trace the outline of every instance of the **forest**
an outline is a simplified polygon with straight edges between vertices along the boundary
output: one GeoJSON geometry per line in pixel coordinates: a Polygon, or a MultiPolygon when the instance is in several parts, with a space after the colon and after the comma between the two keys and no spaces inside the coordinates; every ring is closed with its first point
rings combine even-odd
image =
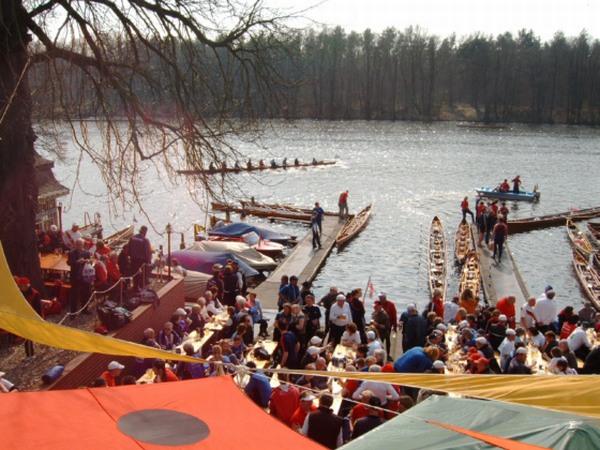
{"type": "MultiPolygon", "coordinates": [[[[558,123],[595,125],[600,123],[600,41],[583,32],[577,37],[568,37],[558,31],[550,42],[544,42],[531,31],[522,30],[516,36],[508,32],[494,37],[479,33],[460,38],[454,35],[443,39],[412,26],[402,31],[390,27],[378,35],[370,31],[346,33],[340,26],[332,29],[298,31],[279,35],[274,33],[251,36],[245,43],[244,55],[239,58],[220,49],[209,48],[191,58],[182,44],[177,70],[185,72],[191,65],[203,65],[203,75],[211,80],[211,85],[219,86],[219,95],[193,88],[194,78],[186,80],[195,96],[186,100],[202,105],[201,109],[208,117],[224,110],[237,117],[336,120],[470,120],[484,122],[558,123]],[[254,75],[244,70],[248,61],[255,71],[254,75]]],[[[94,117],[97,102],[88,81],[65,63],[64,76],[60,82],[61,108],[75,109],[68,116],[94,117]]],[[[174,88],[166,83],[161,86],[147,84],[138,68],[130,80],[139,100],[151,105],[156,116],[168,117],[179,112],[167,99],[174,88]]],[[[31,81],[37,119],[60,111],[47,111],[47,106],[58,104],[45,98],[53,92],[43,65],[31,68],[31,81]]],[[[103,42],[123,62],[131,60],[130,48],[116,36],[103,42]]],[[[148,53],[145,70],[157,72],[175,70],[154,55],[148,53]]],[[[115,114],[124,114],[119,102],[115,102],[115,114]]]]}

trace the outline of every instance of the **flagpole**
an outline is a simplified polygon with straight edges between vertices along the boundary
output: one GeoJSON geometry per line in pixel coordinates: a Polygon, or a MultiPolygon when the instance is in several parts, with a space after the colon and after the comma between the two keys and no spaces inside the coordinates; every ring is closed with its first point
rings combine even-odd
{"type": "Polygon", "coordinates": [[[367,284],[365,289],[363,293],[363,298],[362,300],[364,306],[364,304],[366,299],[366,295],[370,285],[371,281],[371,276],[369,276],[367,284]]]}

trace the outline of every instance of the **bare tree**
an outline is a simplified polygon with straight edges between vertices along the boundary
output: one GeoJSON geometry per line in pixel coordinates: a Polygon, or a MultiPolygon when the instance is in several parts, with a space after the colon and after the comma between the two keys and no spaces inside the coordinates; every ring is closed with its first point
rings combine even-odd
{"type": "MultiPolygon", "coordinates": [[[[28,0],[3,0],[0,12],[0,195],[4,204],[0,211],[0,238],[13,273],[32,277],[37,283],[41,279],[34,231],[38,189],[34,175],[35,135],[32,124],[60,121],[70,124],[81,150],[88,153],[98,165],[114,199],[122,201],[130,195],[137,199],[140,167],[147,160],[165,167],[170,174],[183,163],[193,169],[236,158],[236,151],[228,143],[229,136],[254,127],[259,102],[268,96],[274,102],[272,86],[281,86],[273,60],[284,17],[264,7],[260,0],[250,3],[214,0],[28,0]],[[103,134],[102,145],[96,148],[89,140],[85,122],[81,118],[93,118],[103,134]]],[[[209,194],[216,189],[209,177],[199,179],[209,194]]]]}

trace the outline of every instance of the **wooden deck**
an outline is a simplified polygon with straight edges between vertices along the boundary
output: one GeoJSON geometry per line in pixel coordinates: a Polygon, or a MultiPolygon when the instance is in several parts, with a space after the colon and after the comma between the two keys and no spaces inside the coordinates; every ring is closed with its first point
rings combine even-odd
{"type": "MultiPolygon", "coordinates": [[[[502,262],[499,264],[492,258],[493,252],[485,247],[477,247],[480,260],[482,281],[482,285],[486,298],[490,305],[495,305],[499,299],[511,295],[516,296],[516,303],[515,307],[518,318],[521,307],[529,296],[529,292],[513,258],[508,243],[505,243],[502,262]]],[[[473,231],[477,237],[477,231],[474,227],[473,231]]]]}
{"type": "Polygon", "coordinates": [[[331,252],[335,244],[335,238],[345,222],[339,220],[337,216],[324,216],[322,224],[322,234],[321,239],[322,249],[313,250],[312,245],[312,232],[308,231],[305,237],[299,241],[293,250],[270,276],[254,290],[261,302],[264,310],[269,311],[277,311],[277,302],[280,280],[283,275],[297,275],[300,283],[314,280],[319,270],[325,262],[327,257],[331,252]]]}

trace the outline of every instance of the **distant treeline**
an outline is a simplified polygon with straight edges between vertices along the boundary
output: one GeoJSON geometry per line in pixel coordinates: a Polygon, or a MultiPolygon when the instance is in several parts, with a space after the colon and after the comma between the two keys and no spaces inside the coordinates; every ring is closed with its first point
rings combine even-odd
{"type": "MultiPolygon", "coordinates": [[[[256,70],[268,71],[273,82],[265,86],[264,79],[236,73],[236,60],[220,61],[218,52],[207,52],[205,61],[181,59],[179,70],[184,70],[187,64],[205,64],[207,78],[213,79],[211,92],[199,92],[189,101],[206,102],[205,113],[226,108],[235,116],[251,115],[271,118],[345,120],[437,120],[462,119],[492,122],[600,124],[600,43],[583,32],[578,37],[567,37],[558,32],[550,42],[544,42],[532,32],[523,30],[514,36],[509,32],[495,37],[477,34],[460,39],[455,36],[442,39],[412,27],[401,31],[390,28],[378,35],[369,31],[348,33],[339,27],[320,31],[312,30],[276,39],[272,36],[261,36],[246,44],[257,53],[245,53],[243,57],[256,57],[256,70]]],[[[169,92],[172,86],[145,86],[140,75],[136,82],[131,83],[141,101],[152,103],[157,114],[174,114],[161,99],[160,91],[169,92]]],[[[85,105],[85,114],[93,115],[94,99],[78,102],[85,105]]],[[[36,76],[42,86],[43,71],[38,71],[36,76]]],[[[84,92],[79,77],[74,84],[84,92]]],[[[67,98],[78,97],[72,91],[67,98]]]]}

